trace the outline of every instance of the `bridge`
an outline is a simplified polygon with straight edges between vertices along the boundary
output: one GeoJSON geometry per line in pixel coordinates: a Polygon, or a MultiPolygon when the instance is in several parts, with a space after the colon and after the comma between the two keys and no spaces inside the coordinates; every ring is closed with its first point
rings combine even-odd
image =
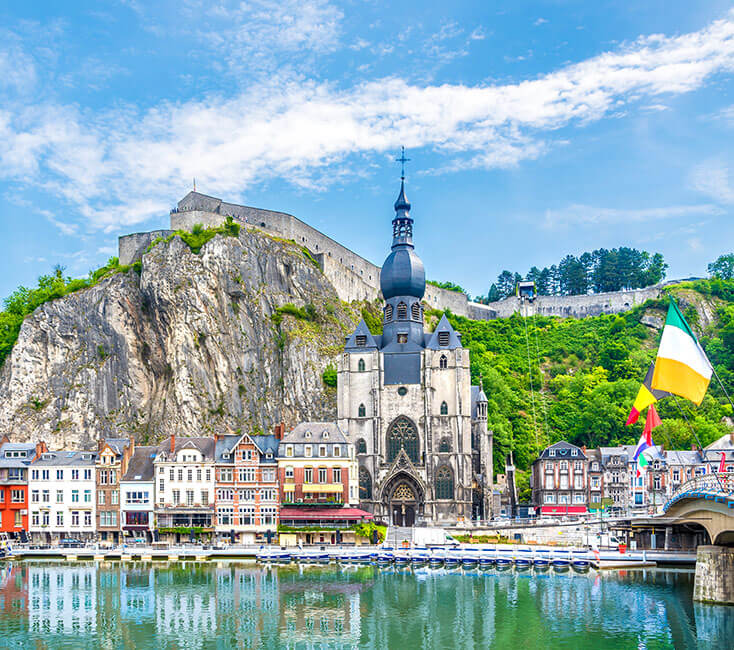
{"type": "Polygon", "coordinates": [[[698,524],[706,530],[710,538],[711,546],[698,546],[694,592],[694,600],[729,603],[734,604],[734,472],[709,474],[694,478],[681,485],[664,507],[664,518],[671,523],[682,524],[698,524]]]}

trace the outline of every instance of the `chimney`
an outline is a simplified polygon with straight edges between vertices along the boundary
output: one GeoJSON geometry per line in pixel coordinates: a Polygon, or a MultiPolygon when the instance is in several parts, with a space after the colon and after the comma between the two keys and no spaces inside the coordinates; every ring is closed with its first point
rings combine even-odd
{"type": "Polygon", "coordinates": [[[730,437],[730,442],[733,446],[734,444],[734,430],[732,430],[729,435],[730,437]]]}
{"type": "Polygon", "coordinates": [[[104,445],[104,439],[100,439],[99,441],[98,439],[98,452],[101,452],[102,448],[104,445]]]}
{"type": "Polygon", "coordinates": [[[0,440],[0,445],[2,445],[10,442],[10,440],[7,434],[8,433],[5,433],[0,440]]]}
{"type": "Polygon", "coordinates": [[[170,435],[170,453],[173,454],[175,453],[175,434],[170,435]]]}
{"type": "Polygon", "coordinates": [[[282,422],[276,425],[275,426],[274,431],[274,435],[276,439],[281,440],[283,439],[285,432],[285,426],[284,422],[282,422]]]}
{"type": "Polygon", "coordinates": [[[214,439],[215,445],[220,439],[220,435],[217,433],[215,433],[214,435],[214,439]]]}
{"type": "Polygon", "coordinates": [[[581,449],[584,454],[585,455],[586,455],[587,449],[585,445],[582,445],[581,449]]]}
{"type": "Polygon", "coordinates": [[[40,441],[36,443],[35,452],[36,454],[36,458],[40,458],[40,456],[44,453],[48,451],[48,449],[45,442],[44,441],[40,441]]]}

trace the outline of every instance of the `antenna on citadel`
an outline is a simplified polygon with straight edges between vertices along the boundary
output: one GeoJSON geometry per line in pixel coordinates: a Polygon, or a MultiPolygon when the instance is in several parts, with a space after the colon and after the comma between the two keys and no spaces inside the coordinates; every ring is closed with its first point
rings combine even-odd
{"type": "Polygon", "coordinates": [[[193,191],[196,192],[196,185],[195,176],[193,179],[193,191]]]}

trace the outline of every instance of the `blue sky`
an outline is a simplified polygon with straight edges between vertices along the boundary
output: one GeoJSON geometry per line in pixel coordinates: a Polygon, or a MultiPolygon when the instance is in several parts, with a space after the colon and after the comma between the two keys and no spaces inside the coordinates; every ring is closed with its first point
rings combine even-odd
{"type": "Polygon", "coordinates": [[[413,205],[417,249],[431,279],[456,281],[474,294],[484,293],[502,268],[526,272],[531,265],[550,265],[568,253],[626,244],[663,253],[670,265],[669,278],[705,274],[706,264],[734,247],[734,155],[731,144],[734,133],[734,12],[729,2],[656,1],[404,2],[301,0],[204,1],[10,2],[0,5],[0,211],[6,246],[0,265],[0,297],[61,263],[71,275],[83,275],[115,253],[118,235],[168,226],[168,210],[197,182],[197,190],[231,201],[293,213],[379,265],[388,251],[399,169],[393,161],[403,144],[408,149],[408,195],[413,205]]]}

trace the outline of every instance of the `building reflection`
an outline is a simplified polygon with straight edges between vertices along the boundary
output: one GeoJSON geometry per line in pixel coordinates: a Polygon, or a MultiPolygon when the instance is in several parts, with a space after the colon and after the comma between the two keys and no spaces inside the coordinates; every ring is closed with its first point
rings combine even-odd
{"type": "Polygon", "coordinates": [[[28,568],[28,629],[33,634],[56,635],[88,635],[94,633],[97,627],[97,592],[96,567],[92,565],[72,566],[47,566],[31,564],[28,568]]]}

